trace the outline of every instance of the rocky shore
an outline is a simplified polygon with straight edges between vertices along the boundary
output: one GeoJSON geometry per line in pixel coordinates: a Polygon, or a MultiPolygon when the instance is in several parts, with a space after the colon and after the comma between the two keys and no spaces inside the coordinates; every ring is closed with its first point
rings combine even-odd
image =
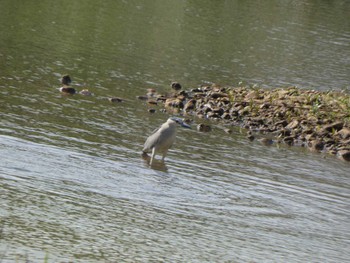
{"type": "Polygon", "coordinates": [[[247,130],[247,138],[253,140],[256,134],[264,134],[278,143],[284,143],[288,145],[298,145],[317,152],[323,152],[338,156],[341,160],[350,161],[350,94],[332,91],[326,92],[300,89],[295,87],[267,89],[243,86],[237,87],[221,87],[217,85],[203,86],[189,90],[181,90],[181,85],[177,83],[172,83],[173,93],[169,94],[159,94],[151,88],[145,97],[140,95],[140,99],[146,99],[149,105],[163,105],[165,109],[175,109],[185,116],[191,116],[222,121],[227,125],[241,126],[247,130]]]}

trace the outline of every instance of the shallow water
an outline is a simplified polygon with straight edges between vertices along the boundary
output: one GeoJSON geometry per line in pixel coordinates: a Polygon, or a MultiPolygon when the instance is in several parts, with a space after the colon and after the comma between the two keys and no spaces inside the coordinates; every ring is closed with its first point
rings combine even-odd
{"type": "MultiPolygon", "coordinates": [[[[234,144],[233,148],[223,147],[201,148],[201,154],[190,154],[200,141],[193,144],[173,151],[166,163],[166,172],[148,168],[136,152],[123,156],[96,156],[58,147],[35,143],[8,136],[1,136],[1,178],[2,204],[1,209],[2,235],[1,250],[5,253],[5,259],[23,258],[27,254],[29,259],[43,259],[47,252],[51,260],[92,262],[97,260],[102,262],[163,260],[170,261],[220,261],[231,260],[235,262],[260,261],[316,262],[326,260],[330,262],[346,262],[349,257],[349,166],[336,160],[323,158],[303,151],[295,151],[285,148],[266,147],[256,143],[248,143],[239,138],[235,143],[228,137],[221,143],[234,144]]],[[[190,134],[184,134],[183,140],[190,140],[190,134]]],[[[216,138],[210,138],[206,143],[213,144],[216,138]]]]}
{"type": "Polygon", "coordinates": [[[113,1],[42,1],[38,2],[2,1],[0,11],[0,62],[2,66],[0,83],[0,262],[7,262],[58,262],[140,262],[155,261],[180,262],[347,262],[350,257],[349,209],[350,193],[349,164],[331,156],[309,152],[302,148],[273,145],[269,147],[245,139],[245,131],[233,126],[231,135],[223,132],[223,124],[212,122],[213,132],[200,134],[194,127],[201,121],[194,118],[193,130],[179,129],[177,140],[165,163],[157,162],[152,168],[141,157],[142,146],[148,134],[171,115],[156,107],[156,114],[147,113],[149,106],[135,98],[151,87],[169,93],[169,83],[175,79],[188,89],[204,83],[236,84],[240,81],[270,86],[293,85],[321,90],[349,88],[348,57],[350,38],[347,2],[281,1],[267,3],[228,1],[214,4],[210,1],[135,1],[131,2],[113,1]],[[77,89],[89,88],[95,96],[63,96],[58,92],[60,75],[70,74],[77,89]],[[126,100],[122,103],[112,104],[107,101],[107,96],[119,96],[126,100]]]}

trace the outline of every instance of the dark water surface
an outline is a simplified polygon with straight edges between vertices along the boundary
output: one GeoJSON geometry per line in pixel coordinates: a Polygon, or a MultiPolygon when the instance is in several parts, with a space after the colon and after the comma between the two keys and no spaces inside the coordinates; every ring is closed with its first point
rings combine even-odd
{"type": "MultiPolygon", "coordinates": [[[[246,140],[244,131],[234,127],[232,134],[223,133],[221,123],[212,123],[212,133],[200,133],[195,130],[179,130],[177,140],[164,165],[159,162],[152,168],[141,158],[140,152],[147,135],[170,116],[157,108],[155,115],[147,112],[149,106],[135,97],[145,94],[147,88],[155,88],[162,92],[168,92],[170,82],[176,80],[189,89],[201,84],[214,82],[224,85],[234,85],[241,81],[270,87],[290,85],[321,90],[349,90],[350,4],[346,1],[0,1],[0,258],[0,262],[52,262],[337,262],[348,262],[350,255],[350,165],[327,155],[312,153],[300,148],[266,146],[246,140]],[[88,88],[95,96],[63,96],[58,92],[60,75],[70,73],[77,90],[88,88]],[[112,104],[106,100],[110,95],[125,98],[124,103],[112,104]]],[[[194,119],[193,128],[201,120],[194,119]]]]}

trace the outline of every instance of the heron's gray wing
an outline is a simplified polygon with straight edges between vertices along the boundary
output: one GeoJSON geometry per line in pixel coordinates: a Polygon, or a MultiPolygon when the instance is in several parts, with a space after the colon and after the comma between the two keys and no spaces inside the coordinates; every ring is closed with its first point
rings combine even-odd
{"type": "Polygon", "coordinates": [[[154,130],[150,136],[156,133],[162,126],[160,126],[154,130]]]}
{"type": "Polygon", "coordinates": [[[159,139],[159,136],[158,136],[160,128],[161,128],[161,126],[159,127],[153,131],[153,132],[147,139],[144,145],[144,147],[143,151],[146,152],[150,151],[157,143],[159,139]]]}

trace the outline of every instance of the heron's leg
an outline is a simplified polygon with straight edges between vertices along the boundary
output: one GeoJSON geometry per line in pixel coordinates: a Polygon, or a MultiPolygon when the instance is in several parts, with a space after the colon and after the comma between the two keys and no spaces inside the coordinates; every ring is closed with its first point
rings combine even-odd
{"type": "Polygon", "coordinates": [[[155,158],[156,153],[155,146],[152,150],[151,161],[150,159],[150,164],[152,164],[154,158],[155,158]]]}
{"type": "Polygon", "coordinates": [[[167,154],[167,151],[164,151],[162,157],[162,158],[163,163],[167,154]]]}

